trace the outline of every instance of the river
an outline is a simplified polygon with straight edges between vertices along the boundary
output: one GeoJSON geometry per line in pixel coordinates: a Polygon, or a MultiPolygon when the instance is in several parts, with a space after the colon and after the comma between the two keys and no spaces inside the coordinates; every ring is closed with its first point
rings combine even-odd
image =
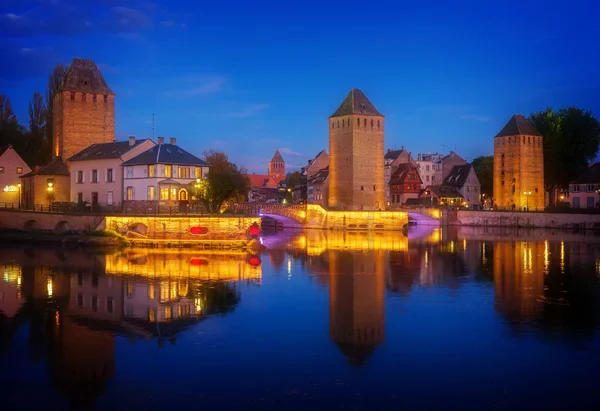
{"type": "Polygon", "coordinates": [[[0,252],[0,392],[3,409],[146,409],[222,409],[296,410],[305,409],[378,410],[518,410],[592,409],[597,401],[597,385],[600,374],[600,236],[556,231],[464,228],[444,231],[420,228],[405,235],[398,233],[281,232],[261,239],[267,250],[257,255],[234,252],[132,249],[107,254],[75,249],[3,246],[0,252]]]}

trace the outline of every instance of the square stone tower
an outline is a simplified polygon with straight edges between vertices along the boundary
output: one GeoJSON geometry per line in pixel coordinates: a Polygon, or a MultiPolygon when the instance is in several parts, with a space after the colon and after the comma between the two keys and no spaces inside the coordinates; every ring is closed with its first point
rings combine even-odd
{"type": "Polygon", "coordinates": [[[543,210],[545,205],[543,142],[543,137],[528,121],[524,116],[516,113],[494,139],[494,202],[499,209],[512,210],[543,210]]]}
{"type": "Polygon", "coordinates": [[[384,118],[359,89],[352,89],[335,112],[329,119],[329,150],[330,156],[329,179],[329,194],[328,205],[330,209],[347,210],[385,210],[384,163],[384,118]]]}
{"type": "Polygon", "coordinates": [[[93,144],[114,142],[115,138],[114,93],[107,85],[94,61],[85,59],[75,58],[64,77],[60,89],[53,98],[53,157],[60,157],[65,160],[84,149],[93,144]]]}
{"type": "Polygon", "coordinates": [[[285,162],[278,149],[269,163],[269,176],[285,176],[285,162]]]}

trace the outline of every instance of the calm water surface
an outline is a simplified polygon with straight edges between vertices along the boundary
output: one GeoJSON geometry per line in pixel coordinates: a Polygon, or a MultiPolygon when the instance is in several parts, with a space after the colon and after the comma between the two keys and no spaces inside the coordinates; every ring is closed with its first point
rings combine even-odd
{"type": "Polygon", "coordinates": [[[244,253],[136,250],[106,255],[74,250],[3,246],[0,250],[0,409],[170,409],[183,406],[189,409],[245,409],[276,410],[303,409],[512,410],[595,409],[599,402],[598,385],[600,374],[600,237],[559,232],[461,229],[457,231],[410,231],[408,238],[400,234],[282,233],[261,239],[268,250],[255,257],[244,253]]]}

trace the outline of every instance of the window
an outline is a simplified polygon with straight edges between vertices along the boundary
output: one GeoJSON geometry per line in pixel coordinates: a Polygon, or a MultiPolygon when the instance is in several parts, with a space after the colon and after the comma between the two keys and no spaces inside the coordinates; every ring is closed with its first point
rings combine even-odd
{"type": "Polygon", "coordinates": [[[155,187],[152,185],[147,187],[147,199],[148,201],[152,201],[155,200],[155,187]]]}
{"type": "Polygon", "coordinates": [[[364,186],[361,186],[361,191],[364,191],[364,186]]]}
{"type": "Polygon", "coordinates": [[[82,93],[81,96],[81,101],[84,102],[86,101],[86,93],[82,93]]]}
{"type": "Polygon", "coordinates": [[[594,208],[594,197],[587,197],[586,201],[587,203],[587,208],[594,208]]]}
{"type": "Polygon", "coordinates": [[[169,198],[169,188],[167,187],[160,187],[160,200],[168,200],[169,198]]]}
{"type": "Polygon", "coordinates": [[[114,309],[113,297],[108,297],[107,300],[107,312],[109,313],[113,313],[114,309]]]}
{"type": "Polygon", "coordinates": [[[91,194],[92,200],[92,204],[93,206],[97,206],[98,204],[98,192],[92,192],[91,194]]]}
{"type": "Polygon", "coordinates": [[[126,169],[126,178],[133,178],[133,166],[127,166],[126,169]]]}
{"type": "Polygon", "coordinates": [[[93,94],[92,97],[93,104],[94,103],[98,102],[97,101],[97,94],[93,94]]]}
{"type": "Polygon", "coordinates": [[[149,165],[148,168],[148,177],[155,177],[155,165],[149,165]]]}
{"type": "Polygon", "coordinates": [[[340,128],[340,124],[338,119],[337,122],[337,128],[340,128]]]}
{"type": "Polygon", "coordinates": [[[131,201],[134,199],[133,188],[134,187],[129,186],[128,188],[127,186],[126,196],[126,200],[131,201]]]}
{"type": "Polygon", "coordinates": [[[79,184],[83,183],[83,171],[79,170],[81,171],[77,171],[77,174],[76,183],[81,183],[79,184]]]}
{"type": "Polygon", "coordinates": [[[332,120],[331,125],[332,130],[334,127],[334,123],[332,120]]]}
{"type": "Polygon", "coordinates": [[[594,189],[594,185],[588,185],[587,187],[587,191],[588,193],[596,191],[594,189]]]}
{"type": "Polygon", "coordinates": [[[430,176],[428,175],[426,175],[426,182],[429,182],[430,180],[430,176]]]}
{"type": "Polygon", "coordinates": [[[195,167],[195,172],[194,176],[197,180],[198,179],[202,178],[202,171],[201,167],[195,167]]]}
{"type": "Polygon", "coordinates": [[[83,307],[84,302],[83,295],[80,293],[78,293],[77,296],[77,306],[79,307],[83,307]]]}
{"type": "Polygon", "coordinates": [[[374,121],[375,120],[371,119],[371,128],[375,127],[374,126],[374,121]]]}
{"type": "Polygon", "coordinates": [[[572,188],[572,192],[579,192],[580,190],[580,186],[578,185],[574,185],[570,188],[572,188]]]}
{"type": "Polygon", "coordinates": [[[164,177],[172,177],[172,165],[165,165],[164,168],[164,177]]]}
{"type": "Polygon", "coordinates": [[[187,179],[190,177],[189,172],[189,167],[180,167],[182,166],[178,167],[178,178],[183,178],[187,179]]]}
{"type": "Polygon", "coordinates": [[[98,183],[98,170],[92,170],[91,174],[91,182],[94,183],[98,183]]]}
{"type": "Polygon", "coordinates": [[[82,203],[83,205],[83,194],[84,193],[81,192],[77,193],[77,203],[81,205],[82,203]]]}
{"type": "Polygon", "coordinates": [[[377,120],[377,127],[379,130],[380,126],[380,120],[377,120]]]}
{"type": "Polygon", "coordinates": [[[364,126],[366,129],[367,125],[367,120],[365,117],[364,122],[364,126]]]}
{"type": "Polygon", "coordinates": [[[83,275],[82,273],[78,273],[77,276],[77,284],[78,286],[82,286],[83,284],[83,275]]]}
{"type": "Polygon", "coordinates": [[[170,192],[170,199],[173,200],[177,200],[177,188],[175,187],[171,187],[170,192]]]}
{"type": "Polygon", "coordinates": [[[357,118],[357,126],[360,127],[360,120],[361,119],[357,118]]]}
{"type": "Polygon", "coordinates": [[[107,204],[108,206],[112,206],[113,204],[113,193],[112,191],[108,191],[107,194],[107,204]]]}
{"type": "Polygon", "coordinates": [[[108,182],[114,182],[113,169],[111,168],[109,169],[107,169],[106,180],[108,182]]]}
{"type": "Polygon", "coordinates": [[[376,185],[373,185],[373,191],[376,191],[376,185]]]}
{"type": "Polygon", "coordinates": [[[155,285],[152,283],[149,284],[148,293],[149,291],[148,297],[149,295],[149,300],[154,300],[155,298],[155,285]]]}
{"type": "Polygon", "coordinates": [[[127,292],[127,296],[130,297],[133,295],[133,287],[131,282],[127,282],[127,286],[126,288],[127,292]]]}
{"type": "Polygon", "coordinates": [[[579,209],[580,207],[580,198],[578,197],[574,197],[573,200],[573,208],[575,208],[579,209]]]}
{"type": "Polygon", "coordinates": [[[151,322],[151,323],[156,321],[156,308],[149,308],[148,315],[148,321],[151,322]]]}
{"type": "Polygon", "coordinates": [[[104,103],[108,103],[108,96],[106,95],[104,95],[104,103]]]}
{"type": "Polygon", "coordinates": [[[23,174],[23,168],[21,167],[17,167],[17,174],[23,174]]]}
{"type": "Polygon", "coordinates": [[[70,98],[73,102],[75,99],[75,92],[71,92],[70,94],[70,98]]]}
{"type": "Polygon", "coordinates": [[[165,320],[167,320],[167,321],[172,319],[172,307],[170,306],[165,306],[165,320]]]}
{"type": "Polygon", "coordinates": [[[98,311],[98,297],[95,295],[93,295],[91,300],[92,310],[94,311],[98,311]]]}

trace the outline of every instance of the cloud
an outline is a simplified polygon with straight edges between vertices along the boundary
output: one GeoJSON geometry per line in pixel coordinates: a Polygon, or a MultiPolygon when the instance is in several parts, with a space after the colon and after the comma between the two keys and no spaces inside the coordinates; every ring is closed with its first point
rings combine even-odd
{"type": "Polygon", "coordinates": [[[490,121],[490,118],[486,116],[472,115],[461,115],[460,117],[461,119],[477,121],[483,122],[487,122],[490,121]]]}
{"type": "Polygon", "coordinates": [[[280,148],[279,150],[282,155],[289,156],[297,157],[302,156],[302,154],[294,151],[289,148],[280,148]]]}
{"type": "Polygon", "coordinates": [[[225,77],[221,76],[213,76],[211,77],[189,78],[182,80],[187,84],[177,89],[161,93],[161,95],[169,97],[193,97],[213,94],[223,90],[227,81],[225,77]]]}
{"type": "Polygon", "coordinates": [[[251,117],[255,115],[268,108],[270,106],[267,104],[252,104],[238,111],[231,112],[224,114],[224,117],[233,118],[242,118],[251,117]]]}
{"type": "Polygon", "coordinates": [[[111,19],[107,26],[116,31],[137,31],[143,29],[148,29],[153,26],[153,22],[152,18],[140,10],[124,7],[115,7],[111,8],[111,19]]]}

